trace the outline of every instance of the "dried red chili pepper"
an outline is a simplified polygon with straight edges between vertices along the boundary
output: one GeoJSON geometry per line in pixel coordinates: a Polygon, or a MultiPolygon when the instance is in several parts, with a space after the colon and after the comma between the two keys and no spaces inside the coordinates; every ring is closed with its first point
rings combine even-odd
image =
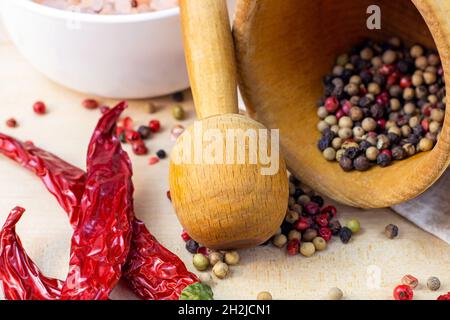
{"type": "MultiPolygon", "coordinates": [[[[124,271],[124,277],[137,295],[143,299],[177,299],[188,285],[198,283],[198,278],[187,270],[182,261],[175,255],[163,247],[150,233],[141,221],[134,219],[133,224],[133,238],[129,255],[124,271]]],[[[22,143],[10,137],[0,134],[0,153],[2,153],[36,173],[42,180],[49,190],[55,195],[62,206],[68,213],[74,227],[79,219],[72,219],[72,215],[78,215],[79,205],[84,188],[85,175],[83,171],[51,154],[32,145],[22,143]],[[45,172],[45,175],[40,175],[39,172],[45,172]]]]}
{"type": "Polygon", "coordinates": [[[71,254],[69,272],[61,293],[61,299],[106,300],[120,278],[129,251],[132,231],[131,223],[134,216],[133,211],[133,191],[131,162],[127,154],[121,147],[121,143],[115,135],[116,124],[119,117],[126,107],[126,103],[121,103],[113,109],[104,114],[96,127],[89,146],[87,158],[87,174],[85,191],[81,201],[82,216],[74,231],[71,244],[71,254]]]}
{"type": "Polygon", "coordinates": [[[24,250],[20,240],[15,231],[15,226],[22,216],[25,210],[20,207],[16,207],[10,213],[4,225],[0,234],[0,279],[3,285],[3,289],[6,299],[11,300],[53,300],[58,299],[60,294],[63,283],[58,280],[45,277],[24,250]]]}

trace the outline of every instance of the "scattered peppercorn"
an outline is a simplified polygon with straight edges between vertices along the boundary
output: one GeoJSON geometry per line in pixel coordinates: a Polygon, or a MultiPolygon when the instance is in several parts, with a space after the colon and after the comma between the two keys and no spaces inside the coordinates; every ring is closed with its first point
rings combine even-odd
{"type": "Polygon", "coordinates": [[[300,248],[300,252],[303,256],[308,257],[309,257],[313,256],[316,250],[314,244],[310,242],[305,242],[301,244],[300,248]]]}
{"type": "Polygon", "coordinates": [[[164,151],[166,150],[161,150],[163,149],[159,150],[156,152],[156,156],[157,155],[159,159],[165,159],[167,156],[166,152],[164,151]]]}
{"type": "Polygon", "coordinates": [[[271,300],[273,299],[271,294],[268,292],[259,292],[257,296],[257,300],[271,300]]]}
{"type": "Polygon", "coordinates": [[[352,232],[352,234],[358,233],[359,232],[361,228],[360,223],[357,219],[352,219],[347,222],[346,227],[350,229],[352,232]]]}
{"type": "Polygon", "coordinates": [[[217,263],[219,262],[223,262],[224,257],[222,253],[218,252],[212,252],[209,256],[210,265],[213,266],[217,263]]]}
{"type": "Polygon", "coordinates": [[[186,250],[191,253],[194,254],[196,254],[199,247],[199,245],[195,240],[191,239],[187,241],[186,242],[186,250]]]}
{"type": "Polygon", "coordinates": [[[414,293],[410,286],[408,285],[398,285],[394,290],[393,295],[395,300],[412,300],[414,295],[414,293]]]}
{"type": "Polygon", "coordinates": [[[140,126],[137,131],[139,134],[141,139],[145,140],[149,138],[150,138],[151,132],[150,128],[147,126],[140,126]]]}
{"type": "Polygon", "coordinates": [[[139,141],[135,141],[132,145],[132,149],[134,153],[134,154],[139,155],[145,155],[148,153],[148,149],[145,144],[142,140],[137,140],[139,141]]]}
{"type": "Polygon", "coordinates": [[[343,294],[342,290],[336,287],[332,288],[331,288],[328,293],[328,296],[330,300],[341,300],[343,298],[343,294]]]}
{"type": "Polygon", "coordinates": [[[414,289],[418,286],[418,279],[411,275],[406,275],[402,278],[401,282],[403,285],[407,285],[414,289]]]}
{"type": "Polygon", "coordinates": [[[397,226],[392,224],[390,224],[385,227],[385,234],[389,239],[393,239],[397,237],[398,235],[399,230],[397,226]]]}
{"type": "Polygon", "coordinates": [[[149,165],[154,165],[158,163],[160,161],[158,157],[155,157],[153,156],[149,158],[149,165]]]}
{"type": "Polygon", "coordinates": [[[16,120],[17,119],[11,118],[9,119],[7,119],[6,124],[6,126],[10,128],[14,128],[18,126],[18,124],[16,120]]]}
{"type": "Polygon", "coordinates": [[[230,266],[233,266],[238,264],[240,260],[240,258],[239,254],[235,251],[229,251],[231,252],[226,252],[224,256],[224,262],[230,266]]]}
{"type": "Polygon", "coordinates": [[[440,280],[436,277],[430,277],[427,281],[427,285],[428,289],[432,291],[436,291],[440,289],[441,285],[441,284],[440,280]]]}
{"type": "Polygon", "coordinates": [[[155,133],[160,131],[161,127],[160,121],[158,120],[151,120],[149,123],[149,127],[152,132],[155,133]]]}
{"type": "Polygon", "coordinates": [[[173,117],[177,120],[184,120],[185,114],[185,112],[182,106],[181,105],[177,105],[173,107],[172,112],[173,117]]]}
{"type": "Polygon", "coordinates": [[[219,261],[214,266],[212,270],[214,274],[217,278],[222,279],[226,278],[229,272],[229,268],[227,264],[219,261]]]}
{"type": "Polygon", "coordinates": [[[341,240],[344,244],[347,244],[350,240],[352,236],[352,230],[347,227],[342,227],[339,232],[339,236],[341,240]]]}
{"type": "Polygon", "coordinates": [[[327,242],[321,237],[317,237],[312,240],[314,241],[312,241],[316,251],[321,251],[325,250],[327,246],[327,242]]]}
{"type": "Polygon", "coordinates": [[[37,114],[42,115],[46,113],[46,107],[45,103],[41,101],[38,101],[33,104],[33,111],[37,114]]]}
{"type": "Polygon", "coordinates": [[[91,99],[86,99],[82,102],[82,106],[87,109],[97,109],[99,106],[99,104],[97,100],[91,99]]]}
{"type": "Polygon", "coordinates": [[[172,99],[176,102],[183,102],[184,100],[184,93],[181,91],[177,92],[176,91],[173,95],[172,93],[172,99]]]}
{"type": "Polygon", "coordinates": [[[209,266],[209,262],[208,258],[204,255],[200,253],[198,253],[194,255],[193,260],[193,264],[195,268],[199,271],[203,271],[207,270],[209,266]]]}

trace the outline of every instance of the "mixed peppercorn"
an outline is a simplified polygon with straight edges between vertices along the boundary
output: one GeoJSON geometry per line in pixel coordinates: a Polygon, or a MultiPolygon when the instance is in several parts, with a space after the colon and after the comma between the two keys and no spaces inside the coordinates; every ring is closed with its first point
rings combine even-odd
{"type": "Polygon", "coordinates": [[[403,45],[398,38],[393,38],[384,44],[368,41],[354,48],[350,54],[344,54],[339,56],[331,73],[324,78],[324,96],[319,100],[317,113],[320,120],[317,127],[322,134],[317,146],[327,161],[338,161],[342,169],[347,172],[353,170],[366,171],[376,164],[381,167],[387,167],[395,160],[402,160],[420,152],[430,151],[437,142],[444,122],[446,98],[444,74],[440,59],[437,54],[418,45],[409,48],[403,45]]]}
{"type": "MultiPolygon", "coordinates": [[[[409,274],[404,276],[401,280],[402,284],[395,287],[393,292],[393,296],[395,300],[413,300],[414,296],[414,290],[418,288],[419,280],[415,277],[409,274]]],[[[433,276],[428,278],[426,286],[431,291],[435,291],[439,290],[441,286],[441,282],[438,278],[433,276]]],[[[450,296],[450,292],[448,295],[443,295],[439,296],[437,300],[449,300],[450,296]]]]}

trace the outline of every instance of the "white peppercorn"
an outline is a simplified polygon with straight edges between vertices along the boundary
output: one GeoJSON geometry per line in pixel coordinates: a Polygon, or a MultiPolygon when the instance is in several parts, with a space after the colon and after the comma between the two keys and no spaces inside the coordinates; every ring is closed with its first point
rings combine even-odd
{"type": "Polygon", "coordinates": [[[428,62],[426,57],[425,56],[421,56],[421,57],[416,58],[415,63],[416,68],[420,69],[425,70],[428,65],[428,62]]]}
{"type": "MultiPolygon", "coordinates": [[[[333,139],[332,143],[332,147],[336,150],[340,149],[342,145],[342,139],[338,137],[337,137],[333,139]]],[[[336,157],[336,154],[335,155],[336,157]]]]}
{"type": "Polygon", "coordinates": [[[267,300],[265,301],[271,300],[273,299],[271,294],[268,292],[260,292],[257,296],[257,300],[262,300],[260,301],[267,300]]]}
{"type": "Polygon", "coordinates": [[[330,130],[335,134],[337,135],[339,131],[339,129],[340,129],[338,125],[334,125],[332,126],[331,126],[330,130]]]}
{"type": "Polygon", "coordinates": [[[306,257],[310,257],[313,256],[316,250],[314,244],[310,242],[303,242],[300,247],[300,250],[299,250],[302,255],[306,257]]]}
{"type": "Polygon", "coordinates": [[[436,277],[430,277],[427,281],[427,286],[431,291],[435,291],[439,290],[441,285],[440,280],[436,277]]]}
{"type": "Polygon", "coordinates": [[[375,147],[371,146],[373,147],[369,147],[366,151],[366,157],[371,161],[376,161],[379,154],[379,150],[375,147]]]}
{"type": "Polygon", "coordinates": [[[226,278],[229,272],[229,268],[227,264],[223,262],[219,262],[214,265],[213,270],[212,268],[213,273],[217,278],[222,279],[226,278]]]}
{"type": "Polygon", "coordinates": [[[339,119],[339,126],[342,128],[352,128],[353,126],[353,122],[351,118],[347,116],[345,116],[339,119]]]}
{"type": "Polygon", "coordinates": [[[341,139],[345,140],[352,137],[353,133],[352,129],[350,128],[342,128],[340,129],[339,130],[338,135],[341,139]]]}
{"type": "Polygon", "coordinates": [[[353,130],[353,136],[357,138],[361,138],[365,133],[364,129],[363,128],[358,126],[359,127],[354,127],[353,130]]]}
{"type": "Polygon", "coordinates": [[[397,53],[395,51],[391,50],[386,50],[383,55],[382,58],[383,62],[386,64],[391,64],[395,62],[397,58],[397,53]]]}
{"type": "Polygon", "coordinates": [[[229,265],[231,266],[236,265],[238,264],[240,260],[240,256],[239,256],[238,252],[234,251],[229,251],[231,252],[226,252],[224,256],[224,262],[229,265]]]}
{"type": "Polygon", "coordinates": [[[372,118],[368,117],[369,118],[365,118],[362,123],[362,128],[367,132],[374,131],[376,129],[377,125],[376,121],[372,118]]]}
{"type": "Polygon", "coordinates": [[[418,150],[425,152],[430,151],[433,147],[434,144],[433,141],[427,138],[422,138],[419,143],[418,148],[418,150]]]}
{"type": "Polygon", "coordinates": [[[329,129],[329,125],[323,120],[321,121],[317,124],[317,127],[318,131],[323,132],[327,129],[329,129]]]}
{"type": "Polygon", "coordinates": [[[435,121],[431,121],[429,125],[429,131],[432,133],[438,133],[441,128],[441,124],[439,122],[435,121]]]}
{"type": "Polygon", "coordinates": [[[413,45],[415,46],[411,47],[410,52],[411,57],[416,58],[423,56],[424,52],[424,50],[422,46],[418,45],[413,45]]]}
{"type": "Polygon", "coordinates": [[[332,126],[337,124],[338,123],[337,119],[335,115],[331,115],[327,116],[324,120],[329,126],[332,126]]]}
{"type": "Polygon", "coordinates": [[[341,289],[334,287],[336,288],[331,288],[328,293],[328,296],[330,300],[341,300],[343,297],[343,293],[341,289]]]}
{"type": "Polygon", "coordinates": [[[328,161],[334,161],[336,158],[336,150],[333,148],[331,147],[324,150],[323,153],[324,158],[328,161]]]}
{"type": "Polygon", "coordinates": [[[433,121],[438,121],[436,122],[442,123],[443,121],[445,116],[445,112],[443,110],[439,109],[433,109],[431,110],[431,114],[430,116],[433,121]]]}
{"type": "Polygon", "coordinates": [[[218,262],[222,262],[224,257],[223,258],[223,254],[219,252],[213,252],[209,254],[209,261],[211,266],[213,266],[218,262]]]}
{"type": "Polygon", "coordinates": [[[317,111],[317,114],[320,119],[325,119],[329,114],[325,107],[321,106],[323,107],[319,107],[317,111]]]}

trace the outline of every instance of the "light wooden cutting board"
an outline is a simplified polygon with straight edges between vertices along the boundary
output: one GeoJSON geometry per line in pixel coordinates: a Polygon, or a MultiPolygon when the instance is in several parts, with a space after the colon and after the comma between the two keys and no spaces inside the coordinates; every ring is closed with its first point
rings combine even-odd
{"type": "MultiPolygon", "coordinates": [[[[326,251],[309,258],[287,256],[284,252],[270,246],[241,251],[242,263],[232,269],[231,277],[224,281],[216,280],[213,287],[216,299],[254,299],[259,291],[270,291],[275,299],[325,299],[329,288],[337,286],[343,290],[347,299],[391,299],[393,289],[405,274],[413,274],[424,284],[429,276],[438,276],[444,284],[439,292],[430,292],[422,284],[416,292],[417,299],[434,299],[440,294],[450,291],[450,246],[429,234],[424,232],[388,209],[365,211],[338,205],[338,214],[342,223],[354,216],[361,221],[363,230],[347,245],[341,244],[339,240],[333,240],[326,251]],[[384,226],[390,223],[398,224],[401,233],[398,239],[388,240],[383,234],[384,226]]],[[[24,140],[32,140],[38,145],[83,168],[88,141],[99,116],[99,111],[87,111],[79,105],[86,96],[63,88],[49,81],[31,68],[10,44],[3,42],[0,46],[0,131],[24,140]],[[31,109],[35,100],[43,100],[49,105],[49,113],[44,116],[36,116],[31,109]],[[8,117],[16,117],[20,126],[15,129],[6,128],[5,122],[8,117]]],[[[18,232],[28,252],[46,275],[64,279],[67,271],[71,230],[65,214],[37,178],[9,160],[0,156],[0,221],[2,225],[10,209],[18,204],[28,209],[18,227],[18,232]]],[[[181,229],[171,205],[166,196],[168,185],[168,160],[153,166],[147,165],[148,157],[131,156],[134,167],[135,198],[136,212],[161,242],[183,259],[192,271],[191,255],[185,251],[180,235],[181,229]]],[[[154,100],[164,106],[152,115],[146,113],[147,101],[131,101],[127,113],[143,125],[153,118],[161,120],[164,129],[147,143],[153,155],[159,149],[170,151],[174,143],[170,138],[170,130],[177,122],[171,117],[169,97],[154,100]]],[[[135,298],[132,293],[121,284],[114,292],[113,298],[135,298]]],[[[195,117],[190,100],[184,104],[188,111],[188,120],[181,124],[187,126],[195,117]]],[[[114,101],[102,101],[111,105],[114,101]]]]}

